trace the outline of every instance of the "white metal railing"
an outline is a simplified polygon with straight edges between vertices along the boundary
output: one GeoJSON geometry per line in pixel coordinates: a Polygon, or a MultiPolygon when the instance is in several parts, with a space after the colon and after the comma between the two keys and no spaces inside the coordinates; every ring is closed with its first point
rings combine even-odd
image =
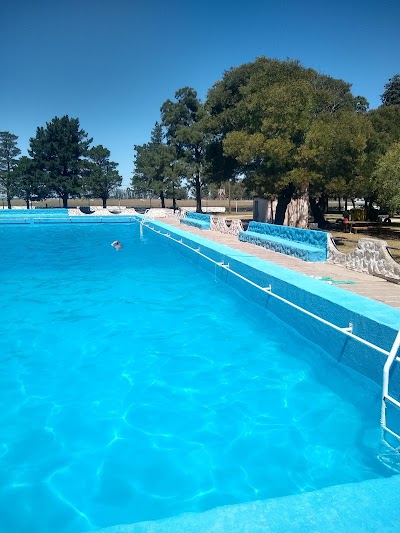
{"type": "Polygon", "coordinates": [[[151,208],[150,209],[146,209],[145,212],[140,221],[140,225],[143,226],[146,222],[153,221],[154,221],[154,216],[153,216],[151,208]]]}
{"type": "Polygon", "coordinates": [[[400,345],[400,330],[399,330],[389,354],[383,370],[383,385],[382,396],[381,417],[382,437],[388,446],[394,449],[398,449],[389,444],[386,438],[386,433],[390,434],[398,440],[400,445],[400,434],[391,429],[387,425],[387,419],[386,415],[387,403],[394,405],[396,408],[400,409],[400,402],[390,395],[389,392],[390,370],[394,362],[400,362],[400,358],[397,355],[400,345]]]}

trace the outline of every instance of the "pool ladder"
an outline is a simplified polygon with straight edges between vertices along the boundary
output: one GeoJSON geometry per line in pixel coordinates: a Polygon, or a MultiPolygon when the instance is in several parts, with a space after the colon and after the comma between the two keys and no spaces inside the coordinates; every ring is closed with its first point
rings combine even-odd
{"type": "Polygon", "coordinates": [[[394,398],[389,392],[390,371],[395,363],[400,363],[400,358],[397,354],[400,346],[400,329],[397,334],[396,338],[390,351],[383,370],[383,381],[382,400],[381,415],[382,437],[385,443],[394,451],[400,452],[400,434],[388,427],[387,422],[386,411],[389,404],[400,410],[400,401],[394,398]],[[394,446],[388,442],[388,434],[398,440],[398,446],[394,446]]]}
{"type": "Polygon", "coordinates": [[[149,209],[147,209],[142,217],[141,221],[140,222],[140,237],[143,238],[143,226],[145,226],[146,222],[154,221],[154,217],[153,219],[151,215],[149,209]]]}

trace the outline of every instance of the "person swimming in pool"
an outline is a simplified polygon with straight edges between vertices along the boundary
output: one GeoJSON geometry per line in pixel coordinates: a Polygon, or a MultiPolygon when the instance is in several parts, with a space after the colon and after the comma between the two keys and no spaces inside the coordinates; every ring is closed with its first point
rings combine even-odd
{"type": "Polygon", "coordinates": [[[122,247],[122,243],[120,241],[116,240],[112,242],[111,245],[112,246],[114,247],[116,251],[119,251],[122,247]]]}

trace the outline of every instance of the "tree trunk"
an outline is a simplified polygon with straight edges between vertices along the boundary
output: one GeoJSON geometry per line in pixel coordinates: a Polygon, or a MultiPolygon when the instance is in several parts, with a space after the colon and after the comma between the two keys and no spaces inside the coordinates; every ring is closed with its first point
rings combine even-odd
{"type": "Polygon", "coordinates": [[[366,207],[367,211],[367,220],[374,222],[378,221],[378,215],[379,211],[378,210],[374,208],[372,199],[370,199],[366,207]]]}
{"type": "Polygon", "coordinates": [[[315,222],[318,223],[318,228],[322,228],[326,227],[327,224],[323,214],[315,198],[310,196],[309,199],[311,212],[315,222]]]}
{"type": "Polygon", "coordinates": [[[107,207],[107,199],[106,197],[102,197],[102,205],[103,209],[106,209],[107,207]]]}
{"type": "Polygon", "coordinates": [[[339,195],[338,200],[338,209],[339,213],[342,211],[341,206],[341,198],[339,195]]]}
{"type": "Polygon", "coordinates": [[[196,202],[196,211],[197,213],[201,213],[202,212],[201,195],[201,190],[200,177],[199,173],[197,173],[195,179],[196,202]]]}
{"type": "Polygon", "coordinates": [[[277,225],[283,225],[285,217],[287,207],[291,200],[294,192],[294,188],[292,184],[289,184],[283,192],[278,196],[278,200],[275,215],[275,219],[274,223],[277,225]]]}
{"type": "Polygon", "coordinates": [[[165,208],[165,198],[164,193],[162,190],[160,194],[161,208],[165,208]]]}
{"type": "Polygon", "coordinates": [[[175,213],[175,210],[177,210],[177,207],[175,193],[175,187],[173,182],[172,185],[172,199],[173,209],[175,213]]]}
{"type": "Polygon", "coordinates": [[[63,202],[63,208],[68,208],[68,194],[66,195],[64,195],[61,197],[63,202]]]}
{"type": "Polygon", "coordinates": [[[29,209],[30,209],[30,199],[28,198],[25,199],[26,203],[26,208],[29,209]]]}
{"type": "Polygon", "coordinates": [[[12,209],[11,202],[11,198],[7,197],[7,201],[8,209],[12,209]]]}

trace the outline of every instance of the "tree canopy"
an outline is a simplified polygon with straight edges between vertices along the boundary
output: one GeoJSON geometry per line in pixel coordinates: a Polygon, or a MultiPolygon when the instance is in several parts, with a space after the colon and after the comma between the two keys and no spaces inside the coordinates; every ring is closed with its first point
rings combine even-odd
{"type": "Polygon", "coordinates": [[[30,138],[30,147],[29,154],[37,166],[38,170],[42,171],[46,177],[48,188],[56,193],[58,197],[62,199],[64,208],[68,207],[68,198],[81,194],[83,183],[83,175],[85,167],[84,159],[92,139],[88,139],[88,134],[80,128],[79,120],[66,115],[61,118],[56,117],[44,127],[38,127],[34,138],[30,138]]]}
{"type": "Polygon", "coordinates": [[[381,157],[378,163],[376,171],[377,183],[377,195],[379,201],[393,212],[400,209],[400,143],[396,143],[381,157]]]}
{"type": "Polygon", "coordinates": [[[143,145],[135,145],[136,154],[134,159],[135,167],[132,181],[132,185],[136,191],[141,192],[150,190],[160,197],[162,207],[165,207],[165,197],[170,195],[175,199],[175,191],[179,186],[179,177],[174,169],[174,165],[176,157],[175,148],[164,143],[164,135],[162,125],[156,122],[151,134],[151,138],[150,142],[143,145]]]}
{"type": "Polygon", "coordinates": [[[385,87],[384,105],[369,112],[369,104],[365,97],[352,95],[351,84],[303,66],[296,60],[283,61],[261,57],[253,61],[228,70],[209,90],[204,105],[193,88],[185,87],[176,91],[174,100],[167,99],[162,106],[158,140],[154,140],[155,130],[150,143],[136,147],[135,170],[132,184],[150,188],[163,199],[167,175],[180,176],[184,185],[195,190],[197,210],[201,212],[201,195],[212,189],[213,183],[232,182],[238,178],[250,193],[278,200],[275,223],[283,223],[287,205],[294,196],[308,194],[314,218],[322,225],[329,195],[349,197],[363,196],[370,205],[378,198],[375,171],[378,159],[396,142],[400,141],[400,108],[396,99],[399,76],[394,76],[385,87]],[[161,164],[166,147],[173,148],[168,165],[161,164]]]}
{"type": "Polygon", "coordinates": [[[385,106],[400,105],[400,75],[396,74],[391,78],[385,86],[385,91],[381,96],[382,104],[385,106]]]}
{"type": "Polygon", "coordinates": [[[18,161],[14,171],[16,178],[15,180],[17,196],[24,199],[26,204],[28,210],[33,199],[38,200],[46,198],[49,192],[44,174],[38,169],[34,161],[26,156],[22,156],[18,161]]]}
{"type": "Polygon", "coordinates": [[[117,170],[118,163],[110,161],[110,151],[101,145],[97,145],[87,150],[86,154],[88,161],[86,168],[86,175],[84,181],[84,187],[85,193],[91,196],[101,198],[103,203],[103,208],[106,208],[108,199],[112,191],[121,185],[122,179],[117,170]]]}
{"type": "Polygon", "coordinates": [[[166,137],[167,145],[174,147],[176,158],[175,172],[185,179],[189,186],[194,188],[196,200],[196,210],[201,213],[201,194],[204,181],[206,149],[208,140],[206,125],[206,111],[203,103],[198,99],[196,91],[189,87],[185,87],[175,92],[175,102],[168,99],[161,107],[162,124],[166,129],[166,137]]]}
{"type": "MultiPolygon", "coordinates": [[[[278,197],[278,203],[275,223],[282,223],[287,205],[294,194],[311,190],[310,185],[317,179],[321,185],[320,173],[316,172],[312,164],[304,159],[304,144],[318,122],[321,136],[323,122],[325,137],[329,128],[336,124],[329,117],[346,113],[363,115],[368,103],[361,97],[352,97],[349,84],[303,67],[296,61],[281,61],[259,57],[255,62],[238,67],[225,73],[223,79],[215,84],[208,93],[206,105],[211,115],[210,123],[216,137],[222,140],[223,154],[234,158],[238,165],[236,171],[245,175],[245,184],[259,195],[278,197]]],[[[308,159],[312,156],[309,150],[308,159]]]]}

